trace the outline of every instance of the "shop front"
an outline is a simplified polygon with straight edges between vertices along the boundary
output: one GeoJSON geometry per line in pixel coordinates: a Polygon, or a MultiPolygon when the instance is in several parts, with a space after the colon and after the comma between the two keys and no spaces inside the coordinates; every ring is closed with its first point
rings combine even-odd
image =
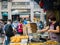
{"type": "Polygon", "coordinates": [[[12,13],[12,19],[16,20],[16,16],[18,19],[20,18],[24,19],[25,18],[28,20],[30,20],[30,9],[18,9],[20,10],[16,9],[18,10],[13,10],[12,13]]]}

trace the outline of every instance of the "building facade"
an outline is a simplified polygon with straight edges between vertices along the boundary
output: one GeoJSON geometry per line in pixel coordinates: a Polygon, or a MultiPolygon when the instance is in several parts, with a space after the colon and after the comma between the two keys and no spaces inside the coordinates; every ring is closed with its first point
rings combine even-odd
{"type": "Polygon", "coordinates": [[[42,10],[36,2],[33,1],[35,0],[0,0],[0,19],[13,19],[15,17],[19,18],[16,16],[20,15],[18,16],[22,18],[28,18],[26,19],[31,18],[29,19],[33,22],[34,17],[39,18],[41,21],[43,19],[44,22],[44,15],[47,14],[43,12],[43,8],[42,10]]]}

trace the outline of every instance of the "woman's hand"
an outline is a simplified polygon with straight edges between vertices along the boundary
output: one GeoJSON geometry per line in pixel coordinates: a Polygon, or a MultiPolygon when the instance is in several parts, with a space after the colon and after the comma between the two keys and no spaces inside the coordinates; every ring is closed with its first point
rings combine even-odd
{"type": "Polygon", "coordinates": [[[49,33],[52,31],[50,30],[46,31],[49,33]]]}
{"type": "Polygon", "coordinates": [[[40,33],[40,30],[37,30],[37,33],[40,33]]]}

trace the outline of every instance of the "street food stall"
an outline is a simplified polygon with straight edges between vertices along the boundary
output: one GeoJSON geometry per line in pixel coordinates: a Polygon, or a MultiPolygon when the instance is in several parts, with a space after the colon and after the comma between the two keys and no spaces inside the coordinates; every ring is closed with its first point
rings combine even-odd
{"type": "Polygon", "coordinates": [[[45,37],[46,39],[46,35],[42,36],[44,35],[40,33],[37,33],[37,27],[36,23],[30,23],[24,26],[24,32],[26,32],[22,35],[17,34],[14,36],[10,38],[10,44],[8,45],[59,45],[59,42],[50,40],[43,40],[45,39],[41,37],[45,37]]]}

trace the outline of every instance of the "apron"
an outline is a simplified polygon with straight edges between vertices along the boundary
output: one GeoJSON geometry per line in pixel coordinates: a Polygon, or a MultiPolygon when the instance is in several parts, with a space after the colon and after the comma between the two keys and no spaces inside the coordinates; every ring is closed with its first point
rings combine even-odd
{"type": "MultiPolygon", "coordinates": [[[[60,34],[58,34],[50,32],[49,35],[51,40],[60,42],[60,34]]],[[[54,30],[54,25],[52,23],[50,26],[50,30],[54,30]]]]}

